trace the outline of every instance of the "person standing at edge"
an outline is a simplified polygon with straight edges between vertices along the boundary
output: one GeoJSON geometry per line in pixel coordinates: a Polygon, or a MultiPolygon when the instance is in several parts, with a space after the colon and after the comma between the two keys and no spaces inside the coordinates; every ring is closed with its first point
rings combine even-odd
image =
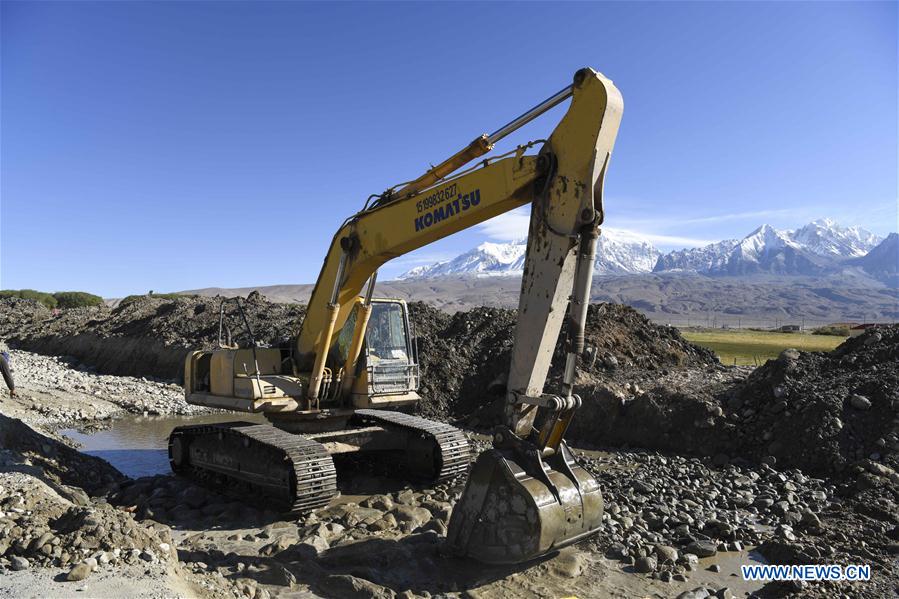
{"type": "Polygon", "coordinates": [[[11,372],[9,363],[10,361],[10,356],[8,352],[8,348],[0,341],[0,372],[9,390],[10,399],[16,397],[15,384],[11,372]]]}

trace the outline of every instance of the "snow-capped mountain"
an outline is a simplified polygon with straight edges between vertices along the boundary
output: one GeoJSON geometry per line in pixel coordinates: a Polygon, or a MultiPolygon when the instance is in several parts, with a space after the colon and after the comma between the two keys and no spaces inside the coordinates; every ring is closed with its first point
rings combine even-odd
{"type": "Polygon", "coordinates": [[[601,275],[610,274],[621,274],[651,272],[661,253],[649,241],[635,233],[629,231],[608,227],[604,227],[598,241],[594,272],[601,275]]]}
{"type": "Polygon", "coordinates": [[[816,254],[843,257],[862,257],[882,241],[878,236],[857,226],[843,227],[831,219],[824,218],[814,221],[790,234],[791,239],[800,244],[806,249],[816,254]]]}
{"type": "Polygon", "coordinates": [[[449,275],[464,274],[489,275],[520,274],[523,269],[523,263],[526,246],[524,242],[506,243],[499,243],[485,242],[451,260],[413,268],[399,277],[401,279],[426,278],[449,275]]]}
{"type": "Polygon", "coordinates": [[[779,230],[769,225],[763,225],[741,240],[727,240],[703,247],[675,251],[661,257],[654,268],[654,272],[687,271],[715,275],[781,274],[794,275],[820,275],[838,271],[850,259],[864,256],[881,241],[879,237],[859,227],[843,227],[829,219],[820,219],[796,230],[779,230]]]}
{"type": "MultiPolygon", "coordinates": [[[[858,226],[844,227],[829,219],[820,219],[794,230],[780,230],[766,224],[761,226],[742,239],[721,241],[703,247],[678,250],[662,255],[648,240],[633,232],[604,227],[599,239],[594,273],[599,275],[634,274],[653,272],[691,272],[715,276],[765,275],[794,275],[817,276],[835,274],[853,268],[890,284],[897,279],[896,270],[897,234],[892,234],[885,240],[858,226]]],[[[451,275],[520,275],[523,270],[526,241],[508,243],[487,242],[450,260],[415,268],[401,275],[400,279],[420,279],[451,275]]]]}
{"type": "Polygon", "coordinates": [[[726,240],[698,248],[690,248],[673,251],[667,254],[660,256],[653,270],[657,272],[662,271],[674,271],[705,272],[716,271],[726,267],[728,257],[739,241],[735,240],[726,240]]]}
{"type": "MultiPolygon", "coordinates": [[[[476,275],[480,276],[501,275],[521,275],[523,271],[526,246],[526,240],[507,243],[485,242],[451,260],[414,268],[401,275],[399,279],[410,279],[427,278],[450,275],[476,275]]],[[[621,274],[650,272],[661,254],[649,241],[627,231],[608,228],[603,228],[598,244],[594,273],[599,274],[621,274]]]]}

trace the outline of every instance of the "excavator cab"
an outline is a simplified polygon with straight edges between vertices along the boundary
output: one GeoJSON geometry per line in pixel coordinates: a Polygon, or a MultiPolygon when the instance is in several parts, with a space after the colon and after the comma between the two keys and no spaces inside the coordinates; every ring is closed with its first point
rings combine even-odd
{"type": "MultiPolygon", "coordinates": [[[[356,362],[351,388],[351,400],[354,408],[400,407],[412,405],[421,399],[417,392],[419,384],[419,370],[416,347],[406,302],[398,299],[371,299],[370,311],[360,354],[356,362]]],[[[357,309],[351,314],[337,338],[336,345],[340,354],[339,359],[345,360],[350,349],[357,318],[361,310],[357,309]]]]}

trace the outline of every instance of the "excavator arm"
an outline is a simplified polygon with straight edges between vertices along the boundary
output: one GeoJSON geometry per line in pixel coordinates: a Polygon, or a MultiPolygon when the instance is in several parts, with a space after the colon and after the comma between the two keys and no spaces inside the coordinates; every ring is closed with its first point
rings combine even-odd
{"type": "MultiPolygon", "coordinates": [[[[473,467],[461,500],[456,504],[449,526],[447,544],[455,553],[494,563],[518,562],[533,558],[595,532],[602,516],[602,501],[597,482],[576,464],[562,438],[581,400],[573,392],[577,361],[584,351],[584,333],[599,227],[603,220],[602,187],[623,110],[622,97],[612,82],[590,68],[577,71],[571,85],[491,135],[478,137],[469,146],[398,190],[387,191],[372,205],[347,220],[334,237],[313,292],[295,350],[299,370],[312,372],[308,389],[309,404],[316,402],[329,349],[365,286],[385,262],[525,204],[531,204],[531,216],[503,424],[494,433],[494,449],[482,454],[473,467]],[[459,168],[489,151],[497,140],[570,96],[572,102],[563,118],[536,154],[527,154],[533,143],[454,175],[459,168]],[[544,394],[544,387],[559,334],[567,318],[566,360],[560,394],[544,394]],[[538,410],[544,415],[539,432],[534,429],[538,410]]],[[[366,318],[357,319],[347,370],[357,358],[366,318]]]]}
{"type": "Polygon", "coordinates": [[[347,219],[334,236],[313,291],[295,348],[299,371],[314,371],[309,393],[317,396],[314,365],[322,363],[338,330],[344,325],[366,283],[385,262],[528,203],[533,207],[520,309],[537,317],[519,321],[511,381],[533,395],[542,386],[570,292],[575,241],[586,221],[597,230],[601,219],[601,180],[620,120],[622,98],[612,83],[591,69],[582,69],[575,75],[575,82],[491,135],[480,136],[460,152],[397,191],[389,191],[377,203],[347,219]],[[490,150],[498,140],[570,96],[572,105],[538,155],[525,153],[535,142],[448,179],[447,175],[490,150]],[[530,296],[536,288],[547,294],[542,300],[530,296]],[[545,328],[538,313],[549,313],[545,328]],[[547,282],[555,288],[550,294],[547,282]]]}

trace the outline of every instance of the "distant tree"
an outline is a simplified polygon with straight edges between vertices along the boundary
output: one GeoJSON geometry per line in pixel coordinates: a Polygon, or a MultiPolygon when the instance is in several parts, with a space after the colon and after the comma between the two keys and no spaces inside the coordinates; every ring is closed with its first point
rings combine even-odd
{"type": "Polygon", "coordinates": [[[849,327],[837,325],[828,325],[819,327],[813,330],[813,334],[818,335],[831,335],[835,336],[848,337],[850,333],[849,327]]]}
{"type": "Polygon", "coordinates": [[[68,292],[58,292],[53,294],[59,308],[66,309],[73,308],[97,306],[103,305],[103,298],[89,293],[77,291],[70,291],[68,292]]]}
{"type": "Polygon", "coordinates": [[[142,298],[152,298],[157,300],[161,299],[165,300],[168,299],[172,300],[180,298],[188,298],[197,297],[197,294],[188,294],[168,293],[156,294],[152,291],[146,295],[129,295],[120,300],[117,307],[121,308],[142,298]]]}
{"type": "Polygon", "coordinates": [[[39,302],[52,309],[57,307],[57,300],[51,294],[29,289],[23,289],[21,290],[4,290],[0,291],[0,297],[17,297],[23,299],[33,300],[39,302]]]}

